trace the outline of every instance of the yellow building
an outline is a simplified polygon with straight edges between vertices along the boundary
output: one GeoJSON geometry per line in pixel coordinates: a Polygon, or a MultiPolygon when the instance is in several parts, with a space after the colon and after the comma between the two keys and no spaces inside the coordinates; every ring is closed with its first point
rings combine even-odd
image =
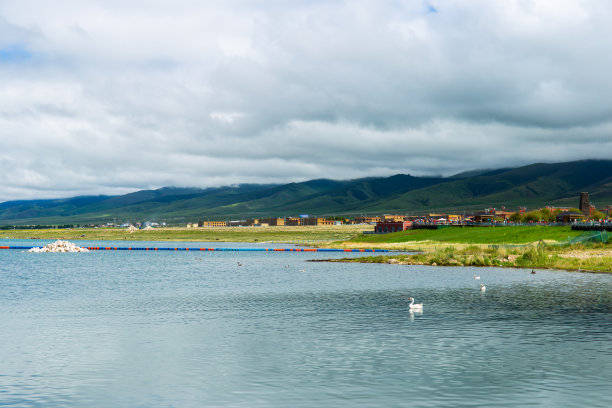
{"type": "Polygon", "coordinates": [[[301,222],[300,226],[301,225],[320,226],[327,226],[334,225],[335,220],[328,220],[324,218],[320,217],[308,217],[306,218],[300,218],[301,222]]]}
{"type": "Polygon", "coordinates": [[[454,223],[455,222],[461,222],[463,219],[463,215],[452,214],[448,214],[447,217],[448,222],[454,223]]]}
{"type": "Polygon", "coordinates": [[[202,221],[201,224],[202,227],[225,227],[227,226],[227,222],[225,221],[202,221]]]}
{"type": "Polygon", "coordinates": [[[262,224],[267,224],[271,226],[284,226],[285,224],[285,219],[283,218],[268,218],[264,219],[261,219],[260,222],[262,224]]]}
{"type": "Polygon", "coordinates": [[[381,222],[401,222],[405,220],[405,216],[403,215],[383,215],[381,222]]]}
{"type": "Polygon", "coordinates": [[[285,219],[286,226],[327,226],[334,225],[335,221],[320,217],[289,217],[285,219]]]}
{"type": "Polygon", "coordinates": [[[263,218],[261,219],[249,219],[246,221],[246,225],[251,226],[257,225],[260,226],[284,226],[285,224],[285,219],[283,218],[263,218]]]}
{"type": "Polygon", "coordinates": [[[303,225],[302,222],[302,218],[298,217],[287,217],[285,220],[285,225],[290,226],[298,226],[303,225]]]}
{"type": "Polygon", "coordinates": [[[319,226],[331,226],[335,225],[335,220],[330,220],[323,218],[316,218],[316,225],[319,226]]]}
{"type": "Polygon", "coordinates": [[[359,217],[355,217],[355,223],[359,224],[364,223],[368,224],[372,223],[376,223],[381,221],[381,217],[371,217],[361,216],[359,217]]]}

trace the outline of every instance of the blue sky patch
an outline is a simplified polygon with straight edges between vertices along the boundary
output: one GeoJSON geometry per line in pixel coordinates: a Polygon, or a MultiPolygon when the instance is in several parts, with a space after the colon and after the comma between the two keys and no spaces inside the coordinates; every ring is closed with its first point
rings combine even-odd
{"type": "Polygon", "coordinates": [[[426,4],[427,8],[427,13],[436,13],[439,11],[434,6],[430,4],[426,4]]]}
{"type": "Polygon", "coordinates": [[[30,59],[32,55],[23,45],[19,44],[14,44],[0,49],[0,62],[16,62],[25,60],[30,59]]]}

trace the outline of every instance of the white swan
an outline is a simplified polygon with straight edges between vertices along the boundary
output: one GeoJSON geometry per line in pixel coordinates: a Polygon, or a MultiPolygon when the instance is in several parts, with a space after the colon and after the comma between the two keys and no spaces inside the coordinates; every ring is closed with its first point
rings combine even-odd
{"type": "Polygon", "coordinates": [[[486,286],[482,284],[480,284],[480,290],[481,292],[485,292],[486,290],[486,286]]]}
{"type": "Polygon", "coordinates": [[[474,275],[473,274],[473,278],[476,280],[480,280],[480,276],[474,275]]]}
{"type": "Polygon", "coordinates": [[[410,302],[409,307],[410,311],[422,311],[423,309],[423,303],[418,304],[414,304],[414,298],[410,297],[409,298],[410,302]]]}

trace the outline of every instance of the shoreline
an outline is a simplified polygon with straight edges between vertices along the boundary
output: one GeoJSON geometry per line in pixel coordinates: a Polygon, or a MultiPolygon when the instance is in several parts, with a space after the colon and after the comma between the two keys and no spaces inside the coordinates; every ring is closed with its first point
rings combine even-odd
{"type": "MultiPolygon", "coordinates": [[[[238,227],[214,228],[165,228],[131,231],[113,228],[13,230],[0,230],[0,239],[62,240],[83,241],[124,241],[199,242],[218,243],[227,242],[275,245],[292,245],[316,248],[351,249],[384,249],[392,252],[384,255],[362,257],[331,261],[338,262],[385,263],[403,265],[459,266],[548,269],[612,274],[612,244],[561,242],[545,235],[551,230],[540,230],[539,240],[534,242],[523,242],[503,236],[485,236],[493,230],[483,232],[476,230],[463,231],[460,242],[444,241],[449,231],[440,230],[435,236],[428,230],[417,241],[414,231],[407,234],[398,233],[364,238],[362,233],[368,227],[363,225],[344,225],[329,227],[238,227]],[[411,240],[402,241],[408,236],[411,240]],[[507,239],[512,242],[499,242],[507,239]],[[483,242],[485,237],[491,240],[483,242]]],[[[501,234],[510,230],[497,230],[501,234]]]]}
{"type": "Polygon", "coordinates": [[[404,254],[400,253],[356,258],[345,258],[338,260],[329,260],[333,262],[382,263],[397,265],[414,265],[472,267],[492,267],[530,269],[540,269],[612,274],[612,249],[611,245],[597,244],[587,246],[580,244],[564,247],[544,244],[528,246],[521,248],[506,248],[502,246],[494,246],[456,245],[448,244],[443,247],[429,248],[414,254],[404,254]]]}

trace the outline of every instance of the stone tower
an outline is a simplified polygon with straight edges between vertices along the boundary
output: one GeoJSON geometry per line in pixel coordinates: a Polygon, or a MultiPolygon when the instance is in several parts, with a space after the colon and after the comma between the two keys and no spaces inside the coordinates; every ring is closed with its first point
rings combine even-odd
{"type": "Polygon", "coordinates": [[[580,197],[579,210],[587,217],[591,216],[590,215],[590,206],[589,193],[587,192],[581,192],[580,197]]]}

